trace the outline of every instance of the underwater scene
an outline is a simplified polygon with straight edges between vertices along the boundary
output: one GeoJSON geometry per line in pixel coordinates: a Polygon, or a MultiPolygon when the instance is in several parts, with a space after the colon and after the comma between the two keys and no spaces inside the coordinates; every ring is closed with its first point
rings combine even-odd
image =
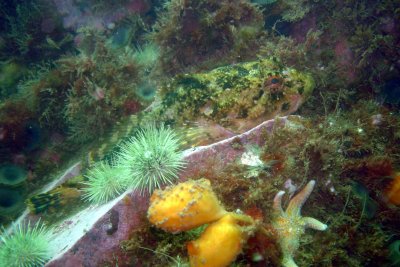
{"type": "Polygon", "coordinates": [[[400,1],[391,0],[95,0],[2,0],[0,8],[0,267],[34,267],[189,266],[193,267],[254,266],[400,266],[400,1]]]}

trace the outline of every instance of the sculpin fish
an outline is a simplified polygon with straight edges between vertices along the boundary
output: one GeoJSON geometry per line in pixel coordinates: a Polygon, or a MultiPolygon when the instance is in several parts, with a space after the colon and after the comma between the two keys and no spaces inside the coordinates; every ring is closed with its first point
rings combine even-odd
{"type": "Polygon", "coordinates": [[[133,131],[148,121],[163,122],[183,131],[183,136],[187,136],[191,140],[195,140],[193,145],[205,145],[247,131],[264,121],[275,117],[288,115],[296,111],[299,107],[311,94],[314,88],[314,81],[310,74],[304,73],[291,68],[285,67],[276,59],[261,59],[261,60],[225,66],[206,72],[178,75],[158,87],[155,101],[144,111],[131,117],[125,122],[116,127],[111,136],[95,154],[102,154],[125,137],[131,135],[133,131]]]}
{"type": "Polygon", "coordinates": [[[279,116],[284,116],[295,112],[299,107],[310,95],[314,88],[314,81],[310,74],[303,73],[291,68],[285,68],[275,59],[262,59],[262,60],[226,66],[215,69],[210,72],[178,75],[165,85],[159,88],[158,102],[151,111],[157,116],[169,121],[174,121],[179,125],[186,121],[208,123],[215,123],[236,134],[249,130],[263,121],[279,116]]]}

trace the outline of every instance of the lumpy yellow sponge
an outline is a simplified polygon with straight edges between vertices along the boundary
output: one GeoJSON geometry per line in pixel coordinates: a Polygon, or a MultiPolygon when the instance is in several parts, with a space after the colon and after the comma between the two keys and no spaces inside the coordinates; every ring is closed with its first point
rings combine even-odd
{"type": "Polygon", "coordinates": [[[206,223],[214,222],[224,216],[227,212],[221,204],[210,186],[210,181],[205,179],[198,180],[190,180],[171,187],[167,187],[164,191],[156,190],[151,197],[150,204],[147,215],[150,222],[157,227],[167,231],[175,233],[192,229],[197,227],[206,223]]]}
{"type": "Polygon", "coordinates": [[[192,180],[167,188],[163,191],[158,190],[154,192],[150,200],[150,206],[148,210],[148,218],[150,222],[163,230],[176,233],[182,231],[189,230],[207,223],[211,223],[197,240],[189,242],[187,247],[190,259],[190,265],[193,267],[219,267],[228,266],[237,256],[242,251],[242,247],[249,237],[257,229],[259,222],[254,220],[249,216],[226,211],[218,200],[210,185],[210,181],[205,179],[196,180],[192,180]]]}
{"type": "Polygon", "coordinates": [[[188,243],[187,247],[190,259],[190,265],[193,267],[219,267],[228,266],[236,258],[239,253],[241,253],[243,244],[247,241],[248,235],[253,231],[254,221],[248,216],[231,213],[227,213],[224,217],[208,226],[199,239],[188,243]],[[244,223],[248,223],[250,227],[241,226],[244,223]]]}

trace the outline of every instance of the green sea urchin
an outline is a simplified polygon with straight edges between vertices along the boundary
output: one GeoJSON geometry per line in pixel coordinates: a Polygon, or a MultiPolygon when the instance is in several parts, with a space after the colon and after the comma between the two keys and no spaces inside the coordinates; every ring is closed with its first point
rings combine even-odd
{"type": "Polygon", "coordinates": [[[135,57],[137,63],[147,69],[151,69],[156,63],[160,56],[160,50],[158,46],[154,44],[150,43],[148,44],[142,48],[139,47],[135,53],[134,54],[134,59],[135,57]]]}
{"type": "Polygon", "coordinates": [[[100,162],[90,169],[86,177],[88,181],[83,183],[87,186],[84,190],[83,198],[93,203],[100,204],[107,202],[113,199],[123,193],[127,188],[127,178],[126,171],[118,166],[114,166],[104,162],[100,162]]]}
{"type": "Polygon", "coordinates": [[[167,184],[171,184],[178,179],[178,173],[184,166],[183,153],[179,149],[180,140],[177,134],[169,128],[162,125],[158,127],[152,124],[143,128],[133,137],[120,147],[120,165],[129,170],[129,175],[130,185],[136,190],[138,190],[142,193],[147,192],[151,193],[155,189],[167,184]]]}
{"type": "Polygon", "coordinates": [[[13,230],[11,234],[5,233],[0,236],[1,243],[0,248],[0,267],[28,267],[43,266],[52,256],[52,251],[49,242],[51,235],[50,231],[42,224],[38,223],[31,228],[30,221],[27,225],[21,224],[17,224],[13,226],[13,230]]]}

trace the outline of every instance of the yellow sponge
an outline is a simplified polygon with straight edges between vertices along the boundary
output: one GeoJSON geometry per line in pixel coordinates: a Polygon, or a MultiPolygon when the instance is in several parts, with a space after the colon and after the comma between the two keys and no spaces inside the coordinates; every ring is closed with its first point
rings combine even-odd
{"type": "Polygon", "coordinates": [[[243,244],[247,241],[248,234],[252,232],[245,228],[239,225],[243,223],[243,219],[249,221],[251,224],[255,222],[249,217],[245,215],[240,215],[229,213],[219,220],[209,225],[199,239],[188,243],[187,247],[190,259],[190,267],[219,267],[228,266],[233,261],[234,261],[238,254],[241,253],[243,244]]]}
{"type": "Polygon", "coordinates": [[[205,179],[191,180],[184,182],[172,187],[167,187],[164,191],[156,190],[151,197],[150,204],[147,215],[150,222],[163,230],[175,233],[192,229],[204,224],[212,222],[217,220],[224,216],[227,212],[221,204],[210,186],[210,181],[205,179]]]}

